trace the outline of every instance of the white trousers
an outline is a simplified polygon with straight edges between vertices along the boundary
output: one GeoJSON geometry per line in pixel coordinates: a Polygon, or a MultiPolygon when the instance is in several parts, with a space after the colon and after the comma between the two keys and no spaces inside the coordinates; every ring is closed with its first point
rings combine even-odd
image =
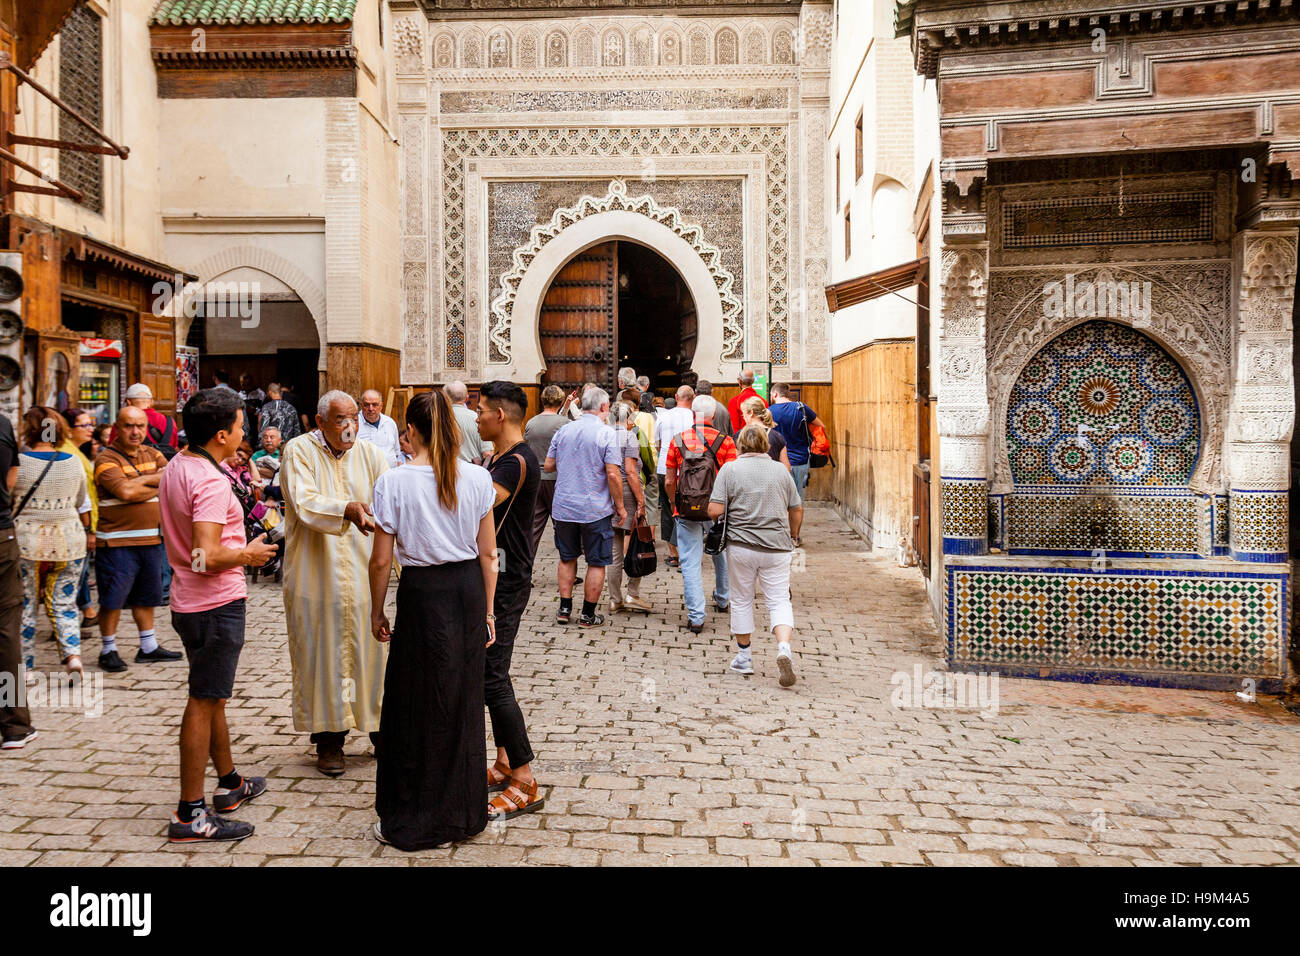
{"type": "Polygon", "coordinates": [[[733,634],[752,634],[754,630],[754,604],[756,589],[761,589],[769,616],[769,628],[774,629],[780,625],[794,626],[790,589],[791,552],[772,552],[755,549],[736,544],[729,544],[726,549],[730,589],[730,627],[733,634]]]}

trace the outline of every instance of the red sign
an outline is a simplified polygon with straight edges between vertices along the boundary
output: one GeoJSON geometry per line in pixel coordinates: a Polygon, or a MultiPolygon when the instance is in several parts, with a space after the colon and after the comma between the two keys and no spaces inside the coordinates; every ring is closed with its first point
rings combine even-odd
{"type": "Polygon", "coordinates": [[[123,341],[95,338],[81,338],[79,349],[79,355],[84,358],[115,359],[121,359],[123,352],[123,341]]]}

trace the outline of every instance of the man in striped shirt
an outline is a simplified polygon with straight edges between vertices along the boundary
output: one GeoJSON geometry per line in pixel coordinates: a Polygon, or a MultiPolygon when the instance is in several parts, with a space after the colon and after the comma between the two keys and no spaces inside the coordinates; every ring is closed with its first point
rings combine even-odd
{"type": "Polygon", "coordinates": [[[161,453],[144,443],[148,433],[148,420],[143,410],[129,405],[122,408],[116,422],[116,438],[95,458],[94,475],[100,502],[100,514],[96,542],[96,576],[101,610],[99,624],[103,646],[98,661],[101,670],[118,673],[127,667],[116,650],[116,632],[122,608],[129,607],[139,631],[140,649],[135,658],[137,663],[180,660],[183,655],[159,646],[154,631],[154,608],[163,604],[163,573],[166,559],[159,527],[158,483],[167,461],[161,453]]]}

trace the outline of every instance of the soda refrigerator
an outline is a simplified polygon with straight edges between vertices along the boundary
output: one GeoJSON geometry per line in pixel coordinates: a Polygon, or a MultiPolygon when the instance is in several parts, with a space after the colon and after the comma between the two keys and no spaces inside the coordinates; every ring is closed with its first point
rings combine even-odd
{"type": "Polygon", "coordinates": [[[123,341],[83,337],[80,344],[80,373],[78,405],[92,416],[96,424],[111,424],[115,419],[119,404],[119,366],[123,350],[123,341]]]}

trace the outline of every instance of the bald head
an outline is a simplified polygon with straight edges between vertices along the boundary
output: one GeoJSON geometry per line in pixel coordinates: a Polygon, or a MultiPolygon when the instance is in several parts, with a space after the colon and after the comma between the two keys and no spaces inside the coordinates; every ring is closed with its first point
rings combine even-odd
{"type": "Polygon", "coordinates": [[[361,394],[360,411],[365,420],[372,425],[378,424],[382,414],[382,397],[377,390],[369,389],[361,394]]]}
{"type": "Polygon", "coordinates": [[[676,399],[677,407],[689,408],[695,397],[695,390],[690,386],[684,385],[679,387],[676,393],[676,399]]]}
{"type": "Polygon", "coordinates": [[[117,441],[133,451],[140,447],[147,436],[148,419],[144,411],[131,405],[126,405],[120,410],[116,420],[116,427],[118,434],[117,441]]]}
{"type": "Polygon", "coordinates": [[[443,391],[446,396],[452,404],[463,404],[468,397],[468,389],[464,382],[457,380],[445,385],[443,391]]]}

